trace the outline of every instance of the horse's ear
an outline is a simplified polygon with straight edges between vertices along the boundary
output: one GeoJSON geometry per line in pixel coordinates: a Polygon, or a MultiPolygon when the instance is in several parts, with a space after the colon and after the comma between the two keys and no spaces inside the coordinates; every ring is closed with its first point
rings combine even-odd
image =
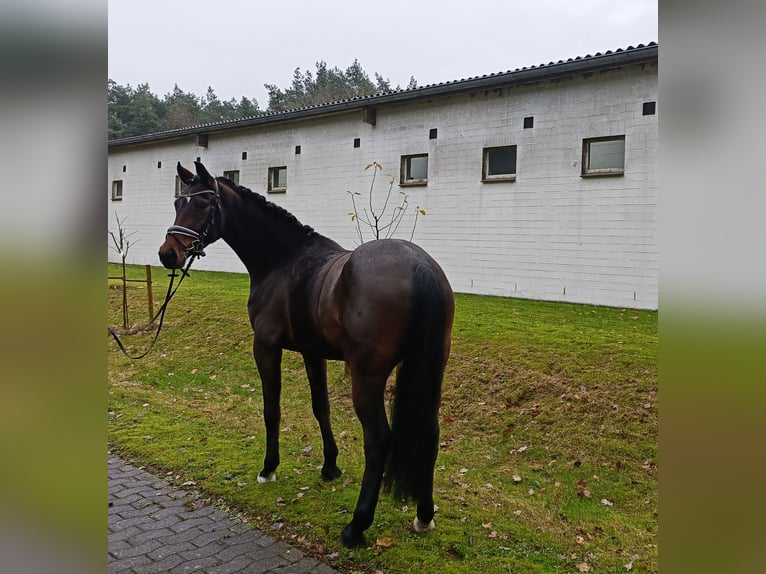
{"type": "Polygon", "coordinates": [[[195,167],[200,180],[206,183],[212,188],[214,184],[214,179],[201,162],[195,161],[195,167]]]}
{"type": "Polygon", "coordinates": [[[178,175],[182,182],[186,184],[190,184],[194,178],[194,174],[190,171],[184,168],[179,161],[177,165],[177,171],[178,175]]]}

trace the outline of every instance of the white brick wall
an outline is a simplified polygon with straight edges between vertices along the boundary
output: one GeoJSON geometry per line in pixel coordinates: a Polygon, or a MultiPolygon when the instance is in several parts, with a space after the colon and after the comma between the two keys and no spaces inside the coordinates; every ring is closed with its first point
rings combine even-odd
{"type": "MultiPolygon", "coordinates": [[[[429,153],[429,181],[426,187],[406,187],[411,207],[422,206],[429,212],[418,224],[414,238],[442,264],[455,291],[653,309],[658,302],[657,183],[658,115],[642,116],[642,103],[657,100],[657,67],[650,65],[516,88],[436,97],[429,101],[378,107],[376,127],[361,122],[361,111],[210,135],[208,148],[197,147],[193,136],[174,141],[110,149],[107,193],[113,179],[124,179],[123,201],[109,203],[109,228],[116,229],[115,212],[136,241],[130,250],[129,262],[158,265],[157,250],[173,217],[172,203],[177,160],[190,169],[196,156],[215,174],[239,168],[241,184],[265,195],[268,167],[288,165],[288,193],[267,196],[319,231],[351,249],[358,243],[355,226],[347,215],[352,206],[346,190],[361,192],[360,205],[365,203],[372,173],[362,168],[374,160],[385,166],[376,186],[380,195],[387,189],[385,174],[399,175],[400,155],[429,153]],[[625,134],[625,176],[581,178],[582,138],[625,134]],[[517,181],[481,183],[482,147],[517,145],[517,181]],[[523,129],[523,117],[534,116],[534,128],[523,129]],[[429,129],[438,128],[438,139],[429,140],[429,129]],[[361,147],[353,148],[353,138],[361,138],[361,147]]],[[[199,269],[245,271],[225,243],[207,248],[208,256],[194,264],[199,269]]],[[[398,235],[408,239],[412,227],[405,220],[398,235]]],[[[119,258],[110,250],[110,261],[119,258]]]]}

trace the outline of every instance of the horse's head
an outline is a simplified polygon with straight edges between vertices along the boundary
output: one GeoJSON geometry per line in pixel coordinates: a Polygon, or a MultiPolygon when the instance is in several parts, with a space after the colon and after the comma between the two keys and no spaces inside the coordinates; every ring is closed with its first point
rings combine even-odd
{"type": "Polygon", "coordinates": [[[196,175],[183,167],[178,163],[177,167],[178,175],[185,186],[175,201],[176,216],[174,223],[167,231],[166,238],[159,250],[159,258],[165,267],[171,269],[181,269],[190,255],[204,256],[203,248],[220,238],[222,221],[222,207],[221,196],[224,185],[211,175],[200,162],[195,161],[196,175]]]}

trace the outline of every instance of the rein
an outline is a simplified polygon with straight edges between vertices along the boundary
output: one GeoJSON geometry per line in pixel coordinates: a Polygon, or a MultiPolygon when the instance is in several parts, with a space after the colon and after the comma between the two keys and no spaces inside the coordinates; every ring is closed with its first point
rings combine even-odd
{"type": "Polygon", "coordinates": [[[185,268],[181,270],[181,277],[174,290],[173,285],[176,277],[179,277],[174,268],[169,276],[170,278],[168,289],[166,293],[165,300],[158,311],[148,324],[140,330],[142,331],[147,329],[159,319],[157,330],[149,347],[145,352],[139,355],[131,355],[126,349],[113,327],[108,327],[108,332],[115,340],[123,354],[132,359],[140,359],[146,356],[154,347],[158,339],[163,323],[166,310],[170,301],[182,283],[184,278],[188,276],[188,271],[196,255],[193,254],[185,268]]]}
{"type": "Polygon", "coordinates": [[[168,228],[166,235],[169,235],[179,242],[189,260],[185,268],[181,270],[181,277],[173,290],[173,283],[178,276],[174,268],[169,276],[170,281],[164,302],[158,311],[148,324],[140,330],[146,330],[159,319],[157,330],[149,347],[144,353],[136,356],[129,354],[113,327],[108,327],[108,333],[114,338],[123,354],[132,359],[140,359],[146,356],[154,347],[161,331],[167,306],[185,278],[194,260],[199,257],[204,257],[205,239],[211,226],[215,223],[216,213],[221,211],[220,191],[217,179],[215,179],[215,190],[204,190],[188,194],[182,194],[178,197],[189,197],[202,194],[213,194],[215,198],[214,207],[203,230],[199,233],[191,229],[182,226],[174,225],[168,228]],[[184,235],[193,239],[190,245],[186,247],[175,235],[184,235]]]}

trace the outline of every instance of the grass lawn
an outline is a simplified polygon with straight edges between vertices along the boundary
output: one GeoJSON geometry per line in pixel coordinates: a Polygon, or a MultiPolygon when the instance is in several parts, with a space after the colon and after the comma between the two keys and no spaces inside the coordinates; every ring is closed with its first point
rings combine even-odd
{"type": "MultiPolygon", "coordinates": [[[[246,312],[249,278],[239,274],[192,271],[171,303],[156,348],[138,362],[123,356],[112,339],[108,340],[109,446],[121,455],[199,493],[201,498],[240,514],[242,518],[344,572],[420,572],[461,573],[658,572],[658,481],[657,312],[457,294],[452,352],[444,380],[441,413],[441,446],[435,472],[436,531],[419,535],[412,530],[414,505],[382,495],[372,527],[367,532],[368,547],[349,551],[342,546],[339,534],[353,513],[363,470],[361,427],[352,409],[349,381],[341,363],[330,363],[328,377],[333,423],[343,475],[331,484],[321,481],[322,447],[318,426],[311,413],[310,394],[300,355],[285,351],[283,366],[281,462],[275,483],[257,484],[265,447],[260,384],[251,353],[252,336],[246,312]]],[[[139,282],[128,284],[132,322],[146,321],[146,290],[139,282]]],[[[109,325],[122,325],[120,286],[109,280],[109,325]]],[[[123,338],[132,353],[144,352],[151,340],[151,332],[123,338]]],[[[155,300],[163,297],[168,280],[163,269],[153,268],[155,300]]],[[[129,267],[128,276],[143,279],[144,267],[129,267]]],[[[119,275],[118,267],[110,264],[109,275],[119,275]]]]}

